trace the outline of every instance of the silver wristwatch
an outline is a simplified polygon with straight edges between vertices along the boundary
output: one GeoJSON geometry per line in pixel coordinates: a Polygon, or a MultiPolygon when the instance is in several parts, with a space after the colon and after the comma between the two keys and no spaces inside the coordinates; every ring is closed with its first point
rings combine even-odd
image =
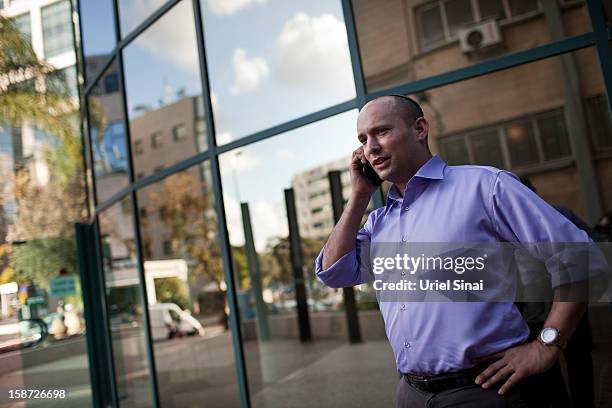
{"type": "Polygon", "coordinates": [[[547,346],[557,346],[561,348],[561,349],[565,349],[567,343],[562,339],[561,332],[557,328],[551,327],[544,327],[539,334],[538,339],[541,343],[547,346]]]}

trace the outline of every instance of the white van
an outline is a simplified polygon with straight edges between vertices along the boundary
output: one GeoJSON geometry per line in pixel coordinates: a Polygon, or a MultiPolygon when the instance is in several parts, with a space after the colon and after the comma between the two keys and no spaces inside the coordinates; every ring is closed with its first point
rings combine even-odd
{"type": "Polygon", "coordinates": [[[184,311],[177,305],[173,303],[159,303],[150,306],[149,311],[151,330],[153,341],[159,340],[170,339],[186,335],[195,335],[204,336],[204,330],[200,322],[188,313],[184,311]]]}

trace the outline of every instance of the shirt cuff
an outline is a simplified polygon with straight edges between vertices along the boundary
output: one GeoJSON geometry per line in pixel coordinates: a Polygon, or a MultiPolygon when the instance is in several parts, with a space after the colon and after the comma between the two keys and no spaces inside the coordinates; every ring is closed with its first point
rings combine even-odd
{"type": "Polygon", "coordinates": [[[324,248],[320,253],[316,259],[315,264],[315,273],[318,279],[324,284],[333,288],[339,288],[350,287],[361,284],[359,277],[359,265],[357,260],[356,249],[354,248],[335,262],[328,268],[324,270],[322,264],[324,253],[324,248]]]}

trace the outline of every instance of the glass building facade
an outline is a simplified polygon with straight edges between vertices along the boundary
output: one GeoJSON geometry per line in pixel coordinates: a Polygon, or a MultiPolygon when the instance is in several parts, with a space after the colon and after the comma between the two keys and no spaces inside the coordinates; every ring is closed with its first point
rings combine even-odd
{"type": "MultiPolygon", "coordinates": [[[[419,101],[431,125],[430,147],[450,164],[489,164],[528,177],[546,202],[568,207],[592,226],[612,204],[612,69],[610,9],[600,0],[431,0],[279,0],[257,1],[196,0],[82,1],[76,3],[81,107],[91,220],[78,226],[77,236],[87,327],[92,396],[95,406],[143,407],[230,406],[392,406],[398,377],[373,290],[368,285],[337,291],[324,286],[314,278],[314,261],[350,191],[347,167],[357,143],[355,126],[358,110],[368,101],[390,92],[409,95],[419,101]]],[[[598,406],[608,406],[611,382],[609,315],[605,305],[593,304],[589,309],[594,344],[595,398],[598,406]]],[[[64,6],[42,8],[44,33],[52,33],[64,6]]],[[[69,35],[58,31],[54,41],[44,42],[45,52],[60,52],[69,35]]],[[[373,198],[370,209],[382,205],[385,186],[373,198]]]]}

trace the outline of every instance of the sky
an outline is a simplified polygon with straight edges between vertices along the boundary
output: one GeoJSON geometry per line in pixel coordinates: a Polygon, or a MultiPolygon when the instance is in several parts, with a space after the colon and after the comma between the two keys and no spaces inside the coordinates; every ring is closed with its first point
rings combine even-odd
{"type": "MultiPolygon", "coordinates": [[[[218,143],[222,144],[267,128],[354,98],[355,94],[352,72],[340,0],[201,0],[207,59],[218,143]]],[[[238,161],[231,152],[221,156],[222,177],[232,243],[240,244],[243,238],[237,194],[250,204],[257,248],[261,250],[270,237],[286,234],[286,221],[278,215],[284,214],[283,189],[289,187],[295,173],[348,155],[358,146],[355,134],[356,111],[304,127],[242,149],[238,161]]],[[[183,0],[123,50],[128,108],[131,119],[140,114],[133,109],[140,104],[158,108],[161,101],[171,102],[181,88],[188,96],[201,95],[201,87],[193,12],[190,1],[183,0]]],[[[87,29],[84,34],[86,55],[109,53],[113,47],[113,34],[109,1],[81,2],[83,24],[87,29]]],[[[132,30],[164,2],[160,0],[119,0],[122,31],[132,30]]]]}

